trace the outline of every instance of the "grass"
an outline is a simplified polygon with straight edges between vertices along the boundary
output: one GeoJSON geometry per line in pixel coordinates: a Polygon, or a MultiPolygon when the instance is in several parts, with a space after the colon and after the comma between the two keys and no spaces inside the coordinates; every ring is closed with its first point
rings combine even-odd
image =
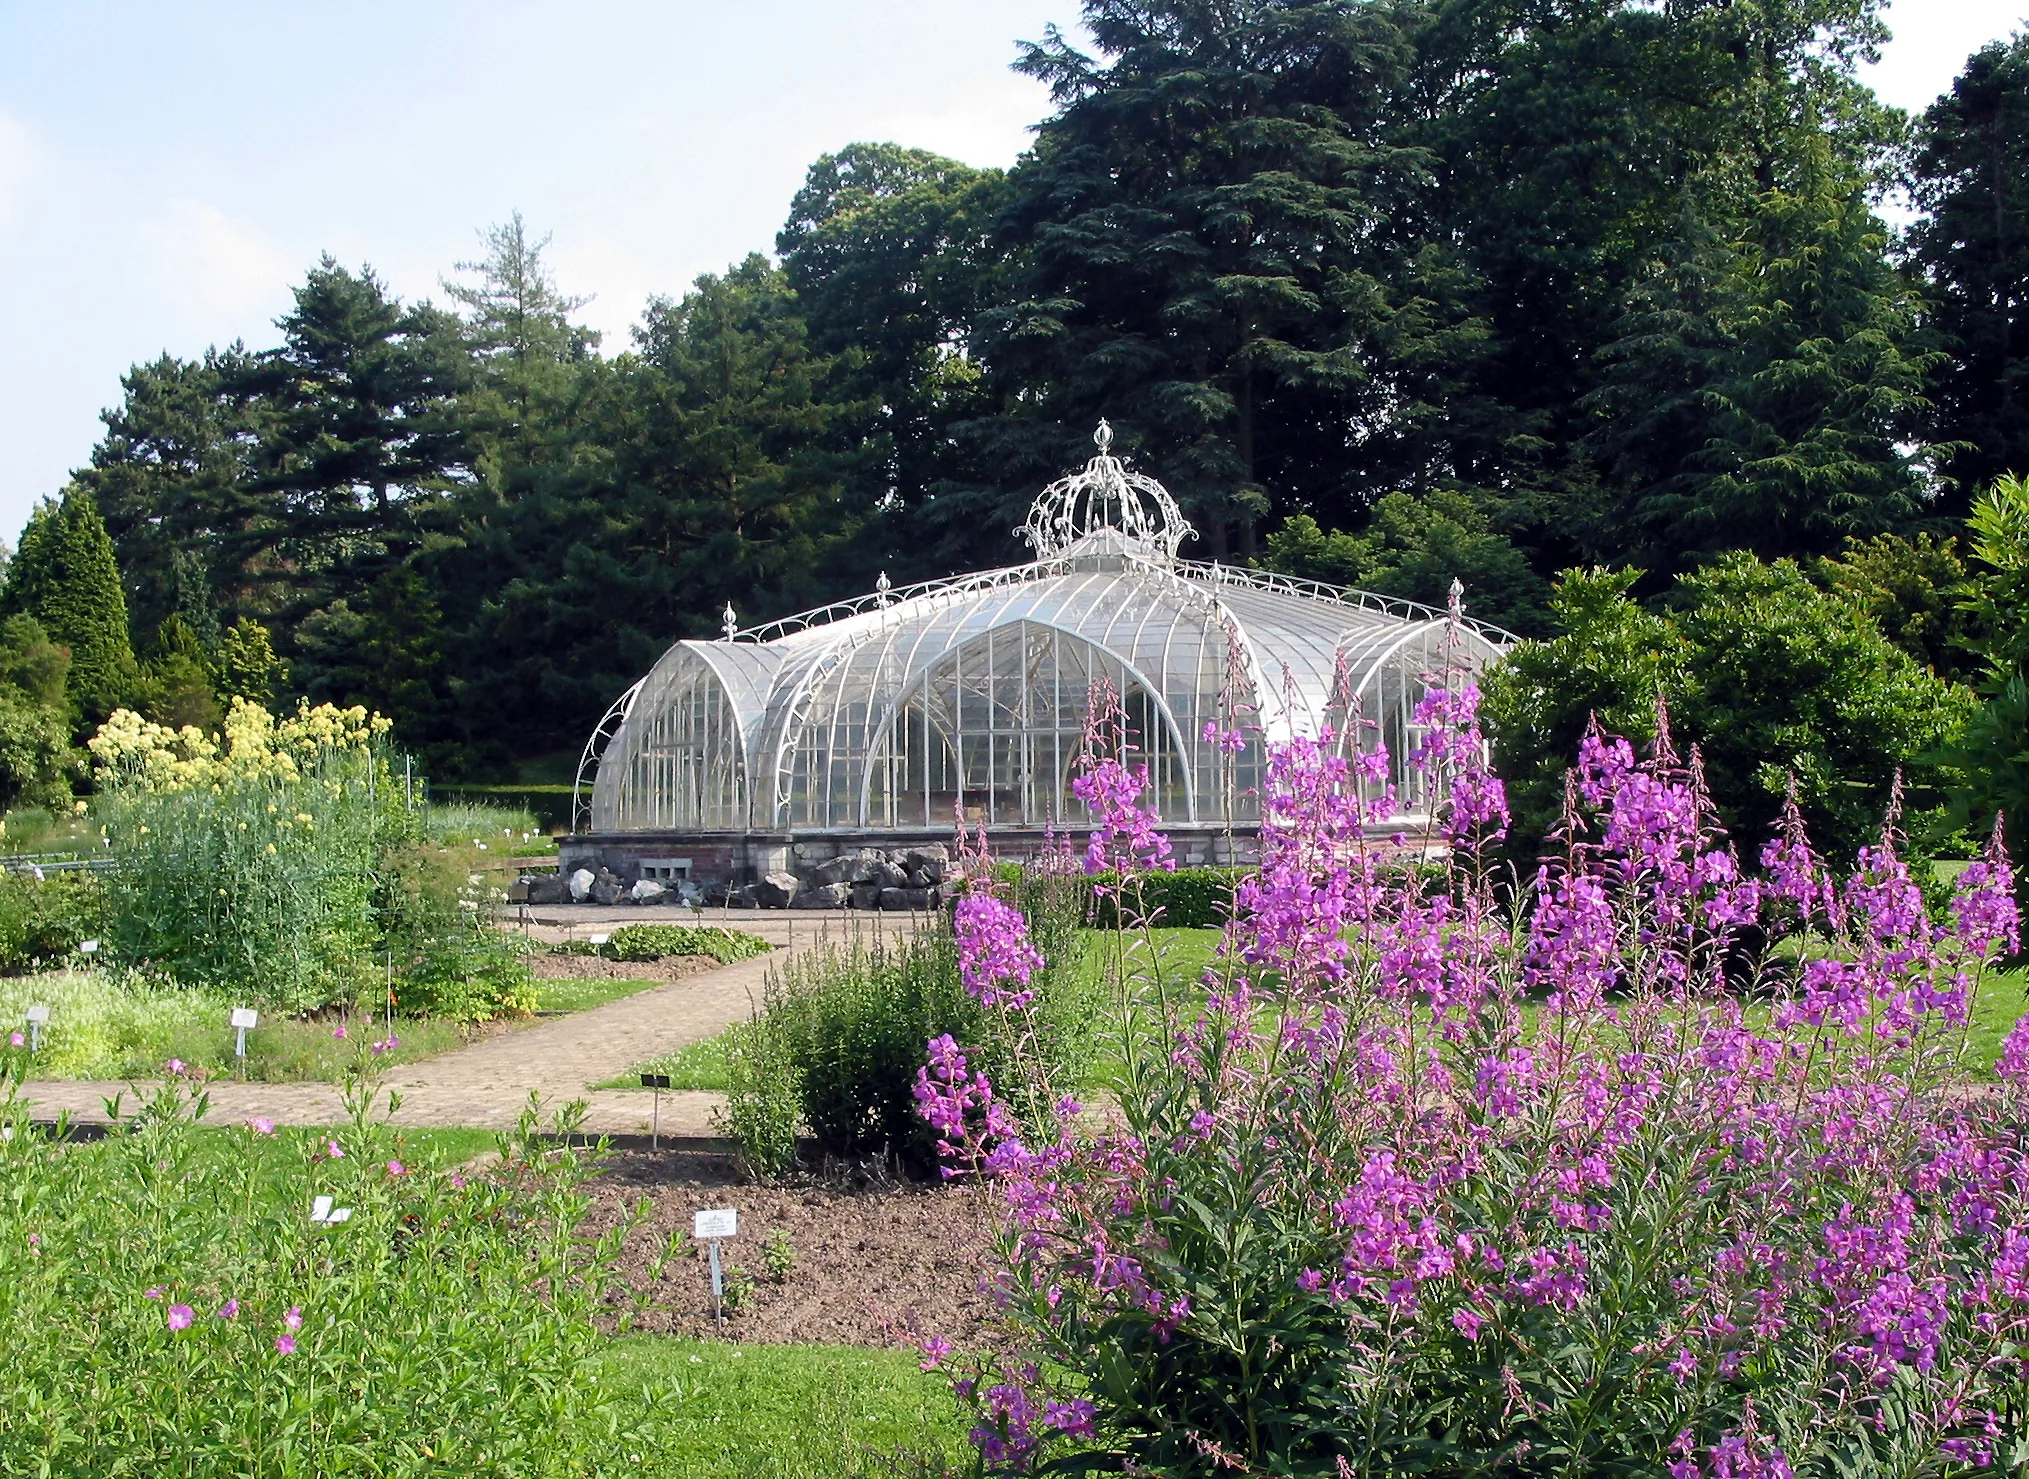
{"type": "MultiPolygon", "coordinates": [[[[260,1082],[340,1082],[359,1056],[387,1035],[386,1017],[358,1013],[298,1018],[263,1013],[261,1024],[248,1032],[246,1060],[237,1060],[229,1010],[240,1003],[215,993],[157,986],[139,977],[104,971],[67,971],[22,978],[0,978],[0,1028],[14,1031],[31,1003],[52,1008],[43,1052],[28,1067],[29,1076],[48,1079],[125,1079],[157,1076],[167,1060],[177,1059],[208,1074],[260,1082]]],[[[656,986],[652,980],[570,978],[535,982],[538,1012],[576,1013],[656,986]]],[[[411,1063],[466,1045],[474,1035],[465,1025],[447,1020],[397,1016],[393,1027],[398,1046],[382,1057],[387,1066],[411,1063]]]]}
{"type": "Polygon", "coordinates": [[[944,1377],[921,1372],[914,1352],[852,1347],[735,1345],[646,1336],[617,1339],[598,1362],[601,1381],[636,1389],[653,1408],[661,1444],[648,1471],[699,1479],[853,1479],[941,1474],[959,1465],[966,1427],[944,1377]]]}

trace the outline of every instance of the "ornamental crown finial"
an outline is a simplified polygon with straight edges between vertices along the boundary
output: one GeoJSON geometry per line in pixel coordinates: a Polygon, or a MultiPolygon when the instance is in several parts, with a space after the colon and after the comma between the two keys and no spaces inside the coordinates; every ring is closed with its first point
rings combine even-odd
{"type": "Polygon", "coordinates": [[[1041,490],[1020,533],[1042,560],[1058,557],[1089,535],[1103,529],[1116,532],[1147,557],[1174,560],[1181,542],[1196,535],[1169,492],[1154,478],[1131,469],[1110,454],[1114,429],[1102,418],[1093,436],[1099,454],[1082,469],[1041,490]]]}
{"type": "Polygon", "coordinates": [[[729,642],[733,641],[738,629],[738,622],[734,606],[728,601],[723,613],[722,620],[723,640],[729,642]]]}

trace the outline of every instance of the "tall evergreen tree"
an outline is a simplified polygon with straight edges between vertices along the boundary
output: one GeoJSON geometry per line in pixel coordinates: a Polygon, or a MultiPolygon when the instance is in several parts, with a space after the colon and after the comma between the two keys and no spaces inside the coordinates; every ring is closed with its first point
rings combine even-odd
{"type": "Polygon", "coordinates": [[[1972,56],[1949,92],[1927,110],[1916,128],[1907,171],[1911,193],[1922,214],[1907,233],[1908,263],[1929,297],[1928,323],[1950,353],[1935,379],[1929,437],[1940,446],[1947,489],[1942,511],[1963,512],[1975,491],[2006,472],[2029,473],[2029,35],[1991,44],[1972,56]]]}
{"type": "Polygon", "coordinates": [[[30,519],[0,598],[6,612],[32,615],[50,639],[70,650],[67,688],[73,720],[82,730],[95,725],[132,696],[139,673],[128,628],[127,609],[114,547],[89,492],[73,484],[58,503],[45,502],[30,519]]]}

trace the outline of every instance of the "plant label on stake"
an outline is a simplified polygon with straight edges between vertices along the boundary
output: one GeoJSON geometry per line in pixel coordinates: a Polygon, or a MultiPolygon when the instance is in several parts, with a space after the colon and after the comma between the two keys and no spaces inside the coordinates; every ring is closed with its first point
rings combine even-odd
{"type": "Polygon", "coordinates": [[[693,1238],[707,1243],[712,1289],[715,1305],[715,1323],[723,1324],[723,1286],[719,1247],[719,1239],[737,1235],[738,1217],[736,1209],[701,1210],[694,1214],[693,1238]]]}
{"type": "Polygon", "coordinates": [[[671,1086],[670,1076],[666,1074],[643,1073],[639,1076],[642,1086],[653,1089],[651,1150],[659,1150],[659,1093],[671,1086]]]}
{"type": "Polygon", "coordinates": [[[32,1055],[38,1051],[41,1031],[50,1018],[50,1007],[45,1004],[34,1004],[26,1008],[26,1019],[30,1034],[30,1051],[32,1055]]]}
{"type": "Polygon", "coordinates": [[[246,1055],[246,1031],[257,1026],[259,1012],[250,1008],[236,1008],[231,1011],[230,1024],[236,1031],[236,1043],[235,1056],[243,1060],[246,1055]]]}
{"type": "Polygon", "coordinates": [[[80,942],[77,948],[80,953],[87,956],[94,955],[99,949],[100,941],[96,939],[89,939],[80,942]]]}
{"type": "Polygon", "coordinates": [[[317,1195],[313,1200],[311,1215],[312,1222],[330,1225],[340,1224],[349,1220],[352,1210],[348,1207],[333,1207],[333,1197],[326,1195],[317,1195]]]}

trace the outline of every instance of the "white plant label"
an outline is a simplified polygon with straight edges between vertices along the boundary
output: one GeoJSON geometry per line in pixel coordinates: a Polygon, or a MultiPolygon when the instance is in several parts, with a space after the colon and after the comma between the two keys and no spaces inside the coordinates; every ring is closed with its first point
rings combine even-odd
{"type": "Polygon", "coordinates": [[[99,948],[100,942],[96,939],[89,939],[81,942],[77,947],[80,953],[87,955],[95,954],[99,948]]]}
{"type": "Polygon", "coordinates": [[[736,1209],[718,1209],[695,1212],[693,1237],[699,1241],[737,1236],[738,1216],[736,1209]]]}
{"type": "Polygon", "coordinates": [[[608,933],[593,933],[588,938],[590,943],[595,946],[601,946],[609,942],[610,936],[608,933]]]}
{"type": "Polygon", "coordinates": [[[29,1005],[26,1011],[26,1020],[31,1023],[40,1024],[47,1024],[50,1018],[50,1007],[45,1004],[29,1005]]]}
{"type": "Polygon", "coordinates": [[[237,1029],[250,1029],[257,1026],[258,1018],[258,1011],[250,1008],[234,1008],[231,1013],[230,1025],[237,1029]]]}

